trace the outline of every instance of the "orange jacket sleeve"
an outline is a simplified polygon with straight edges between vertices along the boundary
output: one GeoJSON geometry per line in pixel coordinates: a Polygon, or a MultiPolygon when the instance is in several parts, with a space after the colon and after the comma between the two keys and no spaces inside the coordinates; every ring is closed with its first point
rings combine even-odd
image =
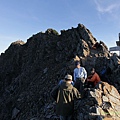
{"type": "Polygon", "coordinates": [[[99,76],[96,72],[89,81],[94,82],[94,86],[95,85],[100,81],[100,77],[99,76]]]}

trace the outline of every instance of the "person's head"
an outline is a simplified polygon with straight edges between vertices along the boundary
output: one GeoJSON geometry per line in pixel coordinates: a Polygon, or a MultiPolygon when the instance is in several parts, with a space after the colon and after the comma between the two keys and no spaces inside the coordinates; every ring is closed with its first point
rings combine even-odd
{"type": "Polygon", "coordinates": [[[72,81],[72,76],[68,74],[65,76],[65,80],[68,81],[72,81]]]}
{"type": "Polygon", "coordinates": [[[91,70],[91,74],[94,74],[95,73],[95,69],[93,68],[91,68],[90,72],[91,70]]]}
{"type": "Polygon", "coordinates": [[[81,62],[77,61],[76,60],[75,65],[78,69],[80,67],[80,63],[81,62]]]}

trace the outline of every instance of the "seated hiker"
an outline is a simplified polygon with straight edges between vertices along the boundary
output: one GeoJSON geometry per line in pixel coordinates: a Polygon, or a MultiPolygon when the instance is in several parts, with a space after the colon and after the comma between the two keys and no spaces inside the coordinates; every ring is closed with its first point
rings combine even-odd
{"type": "Polygon", "coordinates": [[[92,82],[94,85],[95,87],[96,85],[96,84],[100,82],[101,80],[98,74],[96,73],[94,68],[91,69],[91,74],[92,75],[88,76],[87,80],[88,82],[92,82]]]}
{"type": "Polygon", "coordinates": [[[70,75],[66,75],[65,78],[65,80],[61,82],[62,83],[56,86],[58,87],[56,87],[52,90],[51,95],[54,99],[55,98],[56,104],[56,112],[59,116],[60,114],[60,120],[73,120],[74,106],[74,102],[75,98],[77,99],[81,98],[81,96],[78,90],[74,87],[73,86],[71,83],[72,81],[72,76],[70,75]],[[57,93],[56,96],[57,97],[54,97],[54,93],[57,93]]]}
{"type": "Polygon", "coordinates": [[[92,75],[89,75],[86,80],[85,83],[85,91],[87,87],[88,88],[93,88],[94,87],[94,83],[90,81],[87,81],[87,79],[91,79],[92,77],[92,75]]]}
{"type": "Polygon", "coordinates": [[[76,61],[75,64],[76,68],[74,70],[74,80],[75,84],[74,82],[74,87],[76,87],[80,92],[83,97],[84,85],[85,81],[87,77],[87,73],[85,69],[85,68],[80,66],[80,62],[78,61],[76,61]]]}

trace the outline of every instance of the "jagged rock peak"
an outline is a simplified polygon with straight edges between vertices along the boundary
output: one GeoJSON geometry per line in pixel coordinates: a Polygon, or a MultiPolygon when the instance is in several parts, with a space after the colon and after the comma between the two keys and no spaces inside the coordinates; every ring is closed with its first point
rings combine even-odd
{"type": "MultiPolygon", "coordinates": [[[[11,56],[15,54],[17,52],[12,52],[17,50],[18,52],[19,50],[19,49],[22,45],[27,44],[25,42],[21,40],[17,40],[17,41],[10,43],[12,44],[8,47],[9,48],[5,50],[5,53],[10,53],[9,52],[11,53],[11,56]]],[[[6,55],[7,55],[8,54],[6,54],[6,55]]]]}
{"type": "Polygon", "coordinates": [[[18,40],[10,44],[13,45],[24,45],[25,43],[25,42],[21,40],[18,40]]]}
{"type": "Polygon", "coordinates": [[[55,30],[51,28],[50,28],[46,30],[45,33],[50,34],[59,35],[59,33],[55,30]]]}

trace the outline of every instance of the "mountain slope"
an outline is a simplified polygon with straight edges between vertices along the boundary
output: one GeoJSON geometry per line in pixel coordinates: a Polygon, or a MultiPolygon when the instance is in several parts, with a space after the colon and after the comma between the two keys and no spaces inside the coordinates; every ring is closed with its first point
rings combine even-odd
{"type": "MultiPolygon", "coordinates": [[[[112,70],[116,69],[119,64],[119,59],[115,56],[111,57],[106,45],[102,42],[100,48],[94,49],[92,47],[97,41],[93,36],[91,32],[83,25],[79,24],[77,28],[73,28],[66,30],[62,30],[60,35],[54,29],[49,29],[44,33],[41,32],[34,35],[28,39],[26,43],[22,41],[17,41],[11,44],[9,48],[5,52],[1,54],[0,59],[0,103],[1,101],[0,110],[0,119],[6,120],[13,119],[19,120],[30,119],[37,116],[44,116],[44,109],[43,109],[46,104],[51,102],[52,100],[49,94],[54,85],[56,85],[60,79],[64,78],[65,74],[70,73],[68,74],[73,74],[74,65],[74,61],[75,61],[77,57],[81,60],[81,64],[85,67],[89,74],[90,67],[96,67],[98,74],[104,65],[107,65],[107,63],[112,70]],[[115,57],[118,60],[114,62],[115,57]],[[110,63],[108,64],[108,60],[110,63]]],[[[108,77],[112,77],[109,74],[108,77]]]]}

